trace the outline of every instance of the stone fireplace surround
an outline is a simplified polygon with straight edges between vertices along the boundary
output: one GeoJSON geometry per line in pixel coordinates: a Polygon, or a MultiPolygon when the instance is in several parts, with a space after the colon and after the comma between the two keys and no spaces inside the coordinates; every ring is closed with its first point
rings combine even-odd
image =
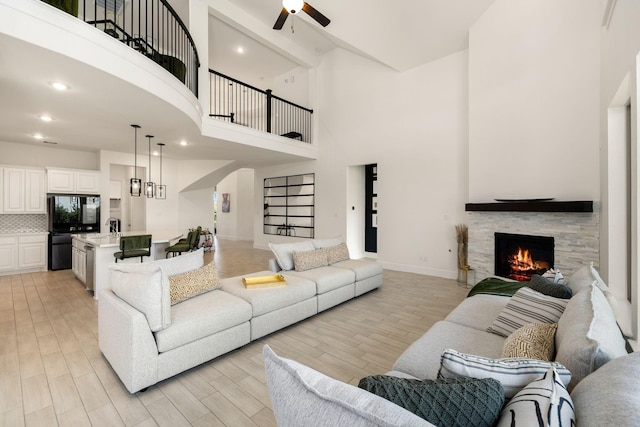
{"type": "Polygon", "coordinates": [[[494,233],[498,232],[544,236],[551,236],[555,238],[555,268],[560,270],[563,275],[567,277],[584,265],[592,261],[597,268],[599,261],[599,204],[594,201],[593,212],[519,212],[497,211],[472,211],[466,213],[467,223],[469,231],[468,256],[470,267],[476,271],[476,282],[494,275],[494,252],[495,248],[494,233]]]}

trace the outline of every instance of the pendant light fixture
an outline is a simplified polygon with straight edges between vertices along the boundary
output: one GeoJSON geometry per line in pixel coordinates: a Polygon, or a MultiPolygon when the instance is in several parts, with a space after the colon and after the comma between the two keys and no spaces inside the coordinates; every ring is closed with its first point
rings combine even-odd
{"type": "Polygon", "coordinates": [[[162,185],[162,169],[163,149],[164,143],[157,143],[157,144],[160,148],[160,174],[159,185],[156,186],[156,198],[159,199],[166,199],[166,185],[162,185]]]}
{"type": "Polygon", "coordinates": [[[148,139],[148,145],[149,151],[148,155],[149,157],[148,178],[148,182],[145,183],[145,194],[147,198],[153,198],[155,193],[155,185],[151,180],[151,138],[153,138],[153,135],[145,135],[148,139]]]}
{"type": "Polygon", "coordinates": [[[139,197],[141,194],[141,190],[142,184],[141,179],[137,179],[137,130],[141,127],[136,124],[130,124],[134,129],[134,178],[130,178],[130,195],[134,197],[139,197]]]}

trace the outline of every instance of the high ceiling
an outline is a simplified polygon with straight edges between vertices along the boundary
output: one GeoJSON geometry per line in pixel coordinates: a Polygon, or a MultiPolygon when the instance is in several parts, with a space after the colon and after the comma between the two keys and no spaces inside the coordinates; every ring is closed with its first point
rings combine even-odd
{"type": "MultiPolygon", "coordinates": [[[[209,26],[209,67],[259,87],[266,88],[262,83],[299,66],[310,67],[319,64],[324,54],[337,47],[350,50],[401,72],[466,48],[469,28],[494,0],[407,0],[401,10],[398,2],[361,0],[314,0],[311,4],[332,20],[331,24],[324,29],[304,13],[289,17],[282,31],[274,31],[272,27],[282,7],[280,0],[208,0],[210,7],[209,26]],[[240,45],[245,49],[240,56],[235,49],[240,45]]],[[[91,151],[103,149],[132,153],[130,123],[138,121],[145,124],[141,135],[152,131],[156,136],[155,142],[166,142],[165,156],[178,159],[197,159],[244,160],[247,165],[294,161],[294,156],[202,136],[198,127],[192,120],[155,96],[86,64],[7,36],[0,29],[0,141],[30,144],[43,144],[32,137],[35,132],[42,132],[48,140],[59,143],[55,147],[91,151]],[[73,88],[66,93],[56,93],[46,84],[54,78],[66,78],[73,88]],[[57,117],[55,122],[44,125],[35,118],[41,113],[49,113],[57,117]],[[193,145],[187,151],[176,143],[184,138],[193,145]]],[[[189,0],[170,0],[172,4],[187,23],[189,0]]]]}

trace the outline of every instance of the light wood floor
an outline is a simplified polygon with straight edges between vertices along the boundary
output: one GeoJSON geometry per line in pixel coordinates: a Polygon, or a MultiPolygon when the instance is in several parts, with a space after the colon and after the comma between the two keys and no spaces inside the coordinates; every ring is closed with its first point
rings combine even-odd
{"type": "MultiPolygon", "coordinates": [[[[70,270],[0,277],[0,426],[183,426],[275,426],[265,381],[261,352],[264,344],[268,344],[281,356],[297,360],[339,380],[354,384],[367,375],[384,373],[390,370],[395,359],[436,321],[441,319],[465,297],[467,290],[458,286],[455,281],[385,270],[383,287],[345,303],[158,384],[134,395],[127,392],[99,350],[97,336],[97,303],[74,277],[70,270]]],[[[209,261],[213,258],[222,277],[228,277],[266,269],[271,252],[252,249],[251,242],[217,241],[215,254],[206,254],[209,261]]]]}

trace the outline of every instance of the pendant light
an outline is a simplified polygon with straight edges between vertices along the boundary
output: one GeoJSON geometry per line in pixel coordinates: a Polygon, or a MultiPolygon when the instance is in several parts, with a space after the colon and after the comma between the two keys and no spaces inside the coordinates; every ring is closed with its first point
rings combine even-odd
{"type": "Polygon", "coordinates": [[[141,190],[142,184],[141,179],[137,179],[137,130],[141,127],[136,124],[130,124],[134,129],[134,178],[130,178],[130,195],[134,197],[139,197],[141,194],[141,190]]]}
{"type": "Polygon", "coordinates": [[[157,144],[160,148],[160,174],[159,185],[156,186],[156,198],[159,199],[166,199],[166,185],[162,185],[162,169],[163,149],[164,143],[159,143],[157,144]]]}
{"type": "Polygon", "coordinates": [[[148,178],[148,182],[145,183],[145,194],[147,198],[153,198],[155,193],[155,185],[151,180],[151,138],[153,138],[153,135],[145,135],[148,139],[148,145],[149,151],[148,155],[149,157],[148,178]]]}

